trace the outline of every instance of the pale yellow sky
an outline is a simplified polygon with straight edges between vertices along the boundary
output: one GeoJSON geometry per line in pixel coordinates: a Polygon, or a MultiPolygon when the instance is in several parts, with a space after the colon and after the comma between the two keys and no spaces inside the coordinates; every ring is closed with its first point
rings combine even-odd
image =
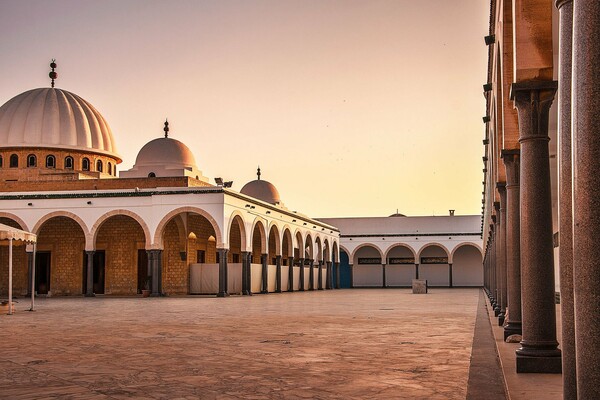
{"type": "Polygon", "coordinates": [[[142,145],[161,135],[164,118],[169,117],[171,137],[188,144],[205,176],[233,180],[235,191],[254,178],[256,168],[260,163],[263,178],[276,185],[286,206],[314,217],[357,216],[384,216],[399,211],[408,215],[441,215],[455,208],[458,214],[479,214],[481,209],[484,98],[481,90],[486,78],[487,49],[482,41],[488,30],[489,2],[484,0],[302,1],[151,1],[147,0],[71,1],[0,1],[0,50],[2,54],[0,104],[28,89],[48,86],[49,59],[57,58],[59,79],[56,86],[76,93],[93,104],[105,116],[113,131],[123,163],[119,170],[131,168],[142,145]]]}

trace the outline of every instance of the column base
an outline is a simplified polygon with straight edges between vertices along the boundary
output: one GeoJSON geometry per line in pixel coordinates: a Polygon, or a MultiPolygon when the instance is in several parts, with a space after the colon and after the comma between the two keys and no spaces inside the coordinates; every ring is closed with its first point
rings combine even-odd
{"type": "Polygon", "coordinates": [[[281,289],[277,289],[276,291],[275,289],[275,293],[282,293],[282,290],[281,289]]]}
{"type": "Polygon", "coordinates": [[[318,288],[318,290],[325,290],[322,288],[318,288]]]}
{"type": "Polygon", "coordinates": [[[505,319],[505,314],[501,312],[498,316],[498,326],[503,326],[505,319]]]}
{"type": "Polygon", "coordinates": [[[228,297],[230,296],[228,292],[219,292],[217,295],[217,297],[228,297]]]}
{"type": "Polygon", "coordinates": [[[508,325],[504,327],[504,342],[510,336],[515,334],[520,335],[522,335],[522,326],[520,323],[510,322],[509,320],[508,325]]]}
{"type": "Polygon", "coordinates": [[[522,356],[517,353],[516,360],[516,373],[543,373],[558,374],[562,373],[562,363],[560,355],[552,357],[540,357],[522,356]]]}
{"type": "Polygon", "coordinates": [[[83,297],[95,297],[97,296],[93,293],[89,294],[87,293],[83,295],[85,296],[83,297]]]}
{"type": "Polygon", "coordinates": [[[248,291],[244,291],[243,290],[242,295],[252,296],[252,292],[248,291]]]}
{"type": "Polygon", "coordinates": [[[260,294],[268,294],[269,292],[265,290],[261,290],[260,294]]]}

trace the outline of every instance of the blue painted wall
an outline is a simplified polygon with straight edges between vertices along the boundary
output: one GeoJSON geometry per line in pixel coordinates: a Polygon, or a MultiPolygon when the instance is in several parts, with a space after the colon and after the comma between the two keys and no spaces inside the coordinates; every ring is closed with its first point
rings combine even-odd
{"type": "Polygon", "coordinates": [[[340,282],[341,288],[351,288],[352,285],[351,280],[351,274],[349,262],[349,255],[341,249],[340,251],[340,282]]]}

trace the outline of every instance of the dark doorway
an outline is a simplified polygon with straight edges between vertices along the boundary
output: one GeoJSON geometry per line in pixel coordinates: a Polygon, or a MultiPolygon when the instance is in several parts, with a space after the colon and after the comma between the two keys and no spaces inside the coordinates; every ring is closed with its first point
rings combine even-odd
{"type": "Polygon", "coordinates": [[[352,280],[351,271],[349,263],[349,257],[347,253],[343,251],[340,251],[340,266],[339,264],[340,272],[340,284],[341,288],[352,288],[352,280]]]}
{"type": "Polygon", "coordinates": [[[148,257],[146,249],[138,249],[138,266],[137,264],[138,271],[138,278],[137,282],[138,282],[137,286],[138,294],[142,294],[142,290],[150,290],[150,286],[146,287],[149,283],[148,276],[149,278],[148,269],[148,257]]]}
{"type": "Polygon", "coordinates": [[[50,290],[51,264],[51,252],[36,252],[35,290],[39,294],[47,294],[50,290]]]}

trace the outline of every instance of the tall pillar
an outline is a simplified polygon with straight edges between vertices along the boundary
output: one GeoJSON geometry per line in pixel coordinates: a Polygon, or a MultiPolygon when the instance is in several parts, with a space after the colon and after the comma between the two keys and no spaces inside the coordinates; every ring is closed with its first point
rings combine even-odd
{"type": "Polygon", "coordinates": [[[281,268],[281,264],[282,256],[277,254],[276,259],[276,287],[275,292],[280,293],[282,292],[282,287],[281,289],[282,283],[281,268]]]}
{"type": "Polygon", "coordinates": [[[500,208],[499,202],[494,202],[495,215],[492,218],[494,223],[493,236],[493,247],[492,252],[493,258],[495,286],[495,302],[494,313],[495,317],[499,317],[503,312],[501,307],[502,301],[501,274],[501,268],[499,260],[501,252],[499,248],[500,242],[500,220],[499,216],[500,212],[499,208],[500,208]]]}
{"type": "Polygon", "coordinates": [[[261,275],[262,277],[261,294],[268,294],[268,264],[267,266],[268,258],[268,254],[261,254],[261,259],[262,271],[261,269],[262,274],[261,275]]]}
{"type": "Polygon", "coordinates": [[[386,276],[386,263],[382,264],[382,276],[383,280],[382,287],[385,288],[387,287],[386,276]]]}
{"type": "Polygon", "coordinates": [[[311,258],[309,265],[309,285],[308,290],[314,290],[314,266],[313,264],[314,262],[311,258]]]}
{"type": "Polygon", "coordinates": [[[354,271],[353,264],[350,263],[349,265],[350,275],[350,282],[351,280],[350,287],[353,288],[354,288],[354,271]]]}
{"type": "Polygon", "coordinates": [[[556,0],[556,6],[559,11],[559,78],[558,107],[559,111],[558,124],[558,180],[559,192],[558,196],[559,236],[560,299],[562,343],[563,399],[568,400],[577,400],[577,382],[575,340],[575,328],[573,286],[573,236],[572,199],[573,193],[572,170],[571,104],[573,19],[573,0],[556,0]]]}
{"type": "Polygon", "coordinates": [[[251,285],[251,261],[252,253],[247,251],[243,251],[242,254],[242,294],[252,296],[251,285]]]}
{"type": "Polygon", "coordinates": [[[326,289],[332,289],[333,285],[332,287],[332,263],[331,261],[327,261],[326,264],[326,289]]]}
{"type": "Polygon", "coordinates": [[[419,279],[419,264],[417,263],[415,263],[415,279],[419,279]]]}
{"type": "Polygon", "coordinates": [[[294,288],[294,275],[293,271],[294,265],[294,258],[295,257],[292,256],[288,257],[288,259],[289,270],[288,271],[288,291],[293,292],[294,288]]]}
{"type": "MultiPolygon", "coordinates": [[[[148,257],[149,268],[151,271],[151,276],[152,284],[151,282],[152,291],[151,296],[156,297],[161,296],[161,286],[160,279],[161,281],[162,257],[162,250],[155,249],[147,251],[148,257]]],[[[88,277],[89,280],[89,274],[88,277]]]]}
{"type": "Polygon", "coordinates": [[[94,297],[95,295],[93,289],[93,263],[95,251],[86,251],[87,258],[86,271],[86,288],[85,297],[94,297]]]}
{"type": "Polygon", "coordinates": [[[522,323],[523,339],[517,352],[517,372],[561,373],[561,355],[556,338],[556,323],[552,215],[548,128],[549,110],[557,88],[557,81],[526,81],[512,84],[511,97],[514,101],[518,112],[521,153],[520,176],[521,188],[520,192],[521,218],[521,247],[522,323]]]}
{"type": "Polygon", "coordinates": [[[600,247],[597,242],[600,235],[600,207],[598,203],[600,196],[600,111],[600,2],[578,0],[573,2],[573,72],[572,117],[574,185],[573,216],[574,257],[573,264],[575,328],[577,355],[577,394],[580,399],[600,399],[600,320],[598,311],[600,280],[600,247]]]}
{"type": "Polygon", "coordinates": [[[219,291],[216,297],[225,297],[229,296],[228,289],[228,270],[227,257],[228,249],[221,248],[217,250],[219,257],[219,291]]]}
{"type": "Polygon", "coordinates": [[[336,262],[332,265],[334,265],[335,279],[335,287],[336,289],[340,289],[341,288],[340,269],[340,263],[338,262],[336,262]]]}
{"type": "Polygon", "coordinates": [[[500,295],[500,313],[498,316],[498,325],[503,326],[505,319],[507,304],[507,285],[506,262],[506,187],[505,183],[497,183],[497,189],[500,196],[498,220],[497,264],[500,271],[499,278],[500,295]]]}
{"type": "Polygon", "coordinates": [[[303,291],[305,290],[304,285],[304,260],[305,259],[301,258],[299,260],[300,271],[299,269],[299,291],[303,291]]]}
{"type": "Polygon", "coordinates": [[[519,150],[504,150],[502,156],[506,171],[506,223],[505,227],[506,235],[506,258],[507,280],[507,307],[508,311],[504,329],[504,341],[509,336],[515,334],[522,335],[521,300],[521,275],[520,252],[520,204],[519,200],[520,194],[519,173],[520,169],[519,150]]]}
{"type": "Polygon", "coordinates": [[[323,290],[322,279],[322,270],[323,262],[324,261],[320,260],[318,262],[318,284],[317,286],[318,290],[323,290]]]}
{"type": "Polygon", "coordinates": [[[448,264],[449,270],[448,268],[449,276],[449,287],[452,288],[453,286],[453,268],[452,263],[450,263],[448,264]]]}

